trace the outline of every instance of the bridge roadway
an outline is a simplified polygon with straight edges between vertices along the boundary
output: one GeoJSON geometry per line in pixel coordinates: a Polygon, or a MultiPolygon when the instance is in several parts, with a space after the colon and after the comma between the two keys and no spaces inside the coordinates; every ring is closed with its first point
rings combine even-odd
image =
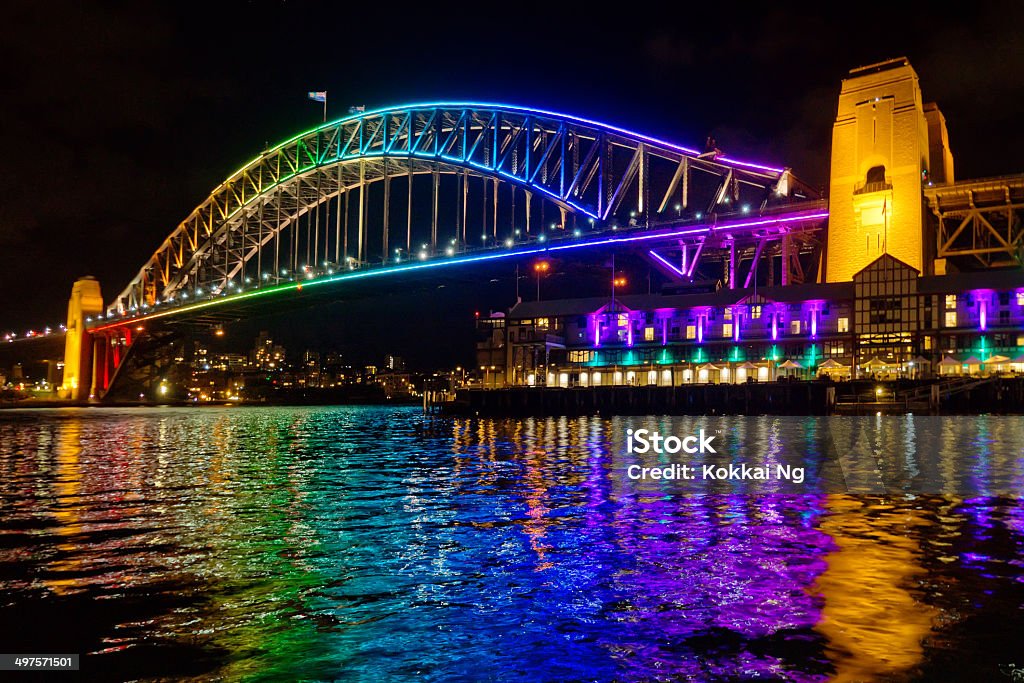
{"type": "Polygon", "coordinates": [[[616,228],[576,235],[572,233],[540,240],[536,238],[506,248],[477,248],[447,256],[408,260],[404,262],[331,273],[315,273],[307,280],[281,282],[235,293],[158,305],[138,312],[92,320],[87,326],[93,332],[149,323],[216,325],[256,315],[263,315],[323,303],[357,299],[376,293],[385,279],[408,288],[470,281],[492,271],[495,263],[558,255],[569,251],[626,248],[646,251],[651,247],[695,240],[700,241],[718,237],[736,238],[794,231],[810,226],[814,230],[828,218],[824,202],[814,201],[784,207],[786,211],[755,216],[734,215],[714,223],[682,223],[658,229],[616,228]]]}

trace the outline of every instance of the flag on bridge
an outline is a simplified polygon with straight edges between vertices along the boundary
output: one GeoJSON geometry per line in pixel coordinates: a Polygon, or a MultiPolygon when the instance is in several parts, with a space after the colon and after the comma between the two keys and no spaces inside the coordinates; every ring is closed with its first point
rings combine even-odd
{"type": "Polygon", "coordinates": [[[357,114],[365,112],[365,108],[364,104],[359,106],[350,106],[348,109],[348,113],[351,115],[357,114]]]}
{"type": "Polygon", "coordinates": [[[308,94],[308,98],[315,101],[320,102],[326,102],[327,98],[327,91],[309,91],[308,94]]]}

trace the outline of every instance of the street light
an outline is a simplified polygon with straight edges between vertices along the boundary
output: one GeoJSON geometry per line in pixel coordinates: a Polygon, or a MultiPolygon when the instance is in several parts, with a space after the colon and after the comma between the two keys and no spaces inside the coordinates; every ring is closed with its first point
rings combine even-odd
{"type": "Polygon", "coordinates": [[[538,261],[534,263],[533,267],[536,274],[537,284],[537,293],[536,300],[539,301],[540,297],[540,280],[543,273],[547,273],[550,269],[550,263],[547,261],[538,261]]]}

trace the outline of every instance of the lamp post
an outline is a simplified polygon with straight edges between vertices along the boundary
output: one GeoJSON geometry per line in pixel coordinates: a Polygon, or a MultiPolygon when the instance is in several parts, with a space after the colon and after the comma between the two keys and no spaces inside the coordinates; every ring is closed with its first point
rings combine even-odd
{"type": "Polygon", "coordinates": [[[550,269],[550,263],[547,261],[536,261],[533,267],[536,274],[536,300],[539,301],[540,297],[540,282],[542,274],[548,272],[550,269]]]}

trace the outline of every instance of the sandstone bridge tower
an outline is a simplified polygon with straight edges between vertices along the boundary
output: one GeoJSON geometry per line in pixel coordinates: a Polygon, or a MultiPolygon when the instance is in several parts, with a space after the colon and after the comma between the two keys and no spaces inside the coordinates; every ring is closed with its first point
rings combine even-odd
{"type": "Polygon", "coordinates": [[[944,117],[934,104],[924,104],[917,75],[905,57],[854,69],[842,83],[832,140],[828,235],[825,280],[830,283],[852,281],[853,275],[886,253],[917,270],[920,275],[942,274],[944,264],[935,262],[933,238],[926,228],[923,188],[929,183],[953,183],[953,164],[944,117]]]}

